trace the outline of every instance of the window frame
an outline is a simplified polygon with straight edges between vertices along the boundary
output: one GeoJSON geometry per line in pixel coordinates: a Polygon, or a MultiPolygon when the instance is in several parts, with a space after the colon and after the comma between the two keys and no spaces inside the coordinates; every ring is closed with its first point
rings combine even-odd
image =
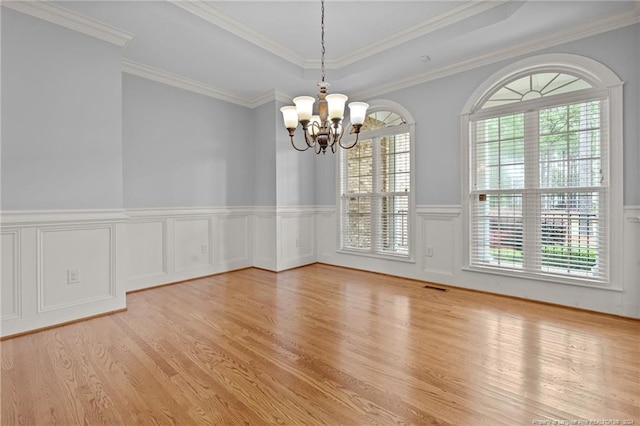
{"type": "MultiPolygon", "coordinates": [[[[415,263],[415,228],[416,224],[415,201],[415,122],[412,115],[402,106],[396,102],[384,99],[369,101],[370,106],[367,112],[367,116],[372,113],[385,110],[397,114],[403,118],[405,123],[400,125],[378,129],[367,132],[361,132],[358,138],[359,141],[370,139],[379,139],[383,137],[400,133],[409,133],[409,140],[410,190],[408,196],[408,229],[407,233],[408,239],[408,254],[383,253],[370,249],[360,249],[348,247],[344,247],[342,234],[343,226],[343,199],[342,195],[343,187],[342,177],[346,167],[346,156],[349,150],[341,149],[336,157],[336,209],[338,213],[337,228],[337,253],[390,260],[401,262],[415,263]]],[[[343,145],[349,146],[355,139],[355,135],[344,134],[343,145]]],[[[350,129],[350,123],[346,121],[343,125],[350,129]]],[[[372,216],[372,229],[374,220],[372,216]]]]}
{"type": "Polygon", "coordinates": [[[523,59],[495,73],[479,86],[468,100],[461,114],[461,150],[463,158],[462,176],[463,222],[463,270],[532,279],[542,281],[621,291],[622,283],[623,259],[615,253],[622,253],[623,239],[623,153],[623,83],[609,68],[594,60],[582,56],[569,54],[545,54],[523,59]],[[604,142],[608,147],[607,174],[604,178],[608,180],[609,202],[604,211],[608,219],[608,239],[609,247],[607,252],[609,271],[607,279],[601,282],[580,277],[560,276],[550,276],[541,272],[522,271],[491,266],[471,265],[471,252],[473,248],[471,241],[472,218],[471,209],[471,189],[472,171],[471,144],[473,140],[471,123],[480,118],[524,111],[533,108],[539,110],[551,104],[564,104],[588,99],[590,97],[599,97],[604,98],[603,114],[605,114],[608,128],[608,140],[604,142]],[[590,83],[593,88],[526,101],[486,108],[482,108],[487,99],[497,90],[512,81],[526,75],[540,72],[558,72],[569,73],[581,78],[590,83]]]}

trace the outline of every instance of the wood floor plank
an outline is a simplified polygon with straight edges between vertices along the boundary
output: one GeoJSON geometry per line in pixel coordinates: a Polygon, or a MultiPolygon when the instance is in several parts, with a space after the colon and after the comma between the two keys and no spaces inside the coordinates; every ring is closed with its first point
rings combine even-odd
{"type": "Polygon", "coordinates": [[[640,424],[640,321],[452,288],[445,292],[424,289],[422,282],[318,264],[276,274],[253,268],[129,294],[126,311],[2,341],[1,425],[136,425],[140,424],[215,425],[239,424],[340,425],[392,424],[491,425],[543,424],[544,420],[604,424],[640,424]]]}

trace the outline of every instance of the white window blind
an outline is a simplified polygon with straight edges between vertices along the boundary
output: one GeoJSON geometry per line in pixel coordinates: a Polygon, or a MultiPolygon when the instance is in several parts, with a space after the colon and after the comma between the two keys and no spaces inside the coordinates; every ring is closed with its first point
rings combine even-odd
{"type": "MultiPolygon", "coordinates": [[[[370,126],[377,130],[374,137],[361,139],[355,147],[344,153],[341,177],[341,240],[343,249],[382,255],[409,256],[409,239],[410,235],[409,204],[411,176],[410,163],[410,133],[402,129],[385,128],[379,125],[370,126]]],[[[389,118],[397,120],[398,116],[394,114],[389,118]]],[[[383,115],[377,111],[376,116],[383,115]]]]}
{"type": "Polygon", "coordinates": [[[554,101],[521,103],[478,113],[470,119],[470,265],[554,277],[572,278],[599,283],[607,281],[609,272],[609,206],[607,101],[592,91],[584,90],[577,95],[554,101]]]}

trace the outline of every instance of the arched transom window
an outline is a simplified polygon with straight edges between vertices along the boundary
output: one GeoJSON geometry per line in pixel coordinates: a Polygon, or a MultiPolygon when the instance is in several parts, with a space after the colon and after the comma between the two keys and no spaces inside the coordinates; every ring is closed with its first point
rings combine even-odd
{"type": "Polygon", "coordinates": [[[494,92],[481,106],[482,109],[490,107],[525,101],[575,91],[582,89],[591,88],[591,84],[579,77],[570,74],[559,72],[537,72],[516,79],[504,85],[494,92]]]}
{"type": "Polygon", "coordinates": [[[382,128],[395,126],[407,123],[406,122],[405,119],[399,115],[397,113],[385,110],[380,111],[376,111],[368,114],[363,124],[361,131],[368,131],[377,130],[382,128]]]}

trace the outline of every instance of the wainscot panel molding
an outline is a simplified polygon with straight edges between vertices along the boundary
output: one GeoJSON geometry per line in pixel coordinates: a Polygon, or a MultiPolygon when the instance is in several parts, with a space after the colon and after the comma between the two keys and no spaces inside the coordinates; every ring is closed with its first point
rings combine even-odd
{"type": "Polygon", "coordinates": [[[278,255],[277,266],[278,271],[289,269],[317,262],[315,217],[317,211],[315,206],[301,206],[299,207],[281,207],[277,209],[276,223],[277,251],[278,255]]]}
{"type": "Polygon", "coordinates": [[[258,207],[254,209],[253,222],[253,266],[263,269],[273,271],[277,271],[276,213],[275,207],[258,207]]]}
{"type": "Polygon", "coordinates": [[[623,285],[625,294],[623,301],[623,311],[622,315],[631,317],[640,318],[640,206],[626,206],[624,210],[625,221],[623,226],[624,238],[624,246],[623,259],[624,269],[623,273],[624,281],[623,285]]]}
{"type": "Polygon", "coordinates": [[[167,208],[129,209],[125,211],[129,219],[128,223],[129,271],[127,281],[127,291],[133,291],[253,266],[253,240],[252,235],[253,207],[195,207],[191,208],[167,208]]]}
{"type": "Polygon", "coordinates": [[[129,259],[128,278],[129,282],[142,282],[156,279],[167,274],[169,262],[166,249],[168,245],[168,220],[164,218],[151,218],[149,219],[133,219],[128,222],[127,227],[127,231],[129,246],[129,259]]]}
{"type": "Polygon", "coordinates": [[[458,245],[455,236],[455,219],[459,217],[462,211],[462,207],[458,205],[442,205],[440,206],[417,206],[416,211],[420,223],[422,243],[421,247],[422,270],[429,279],[440,281],[449,281],[455,272],[456,249],[458,245]]]}
{"type": "Polygon", "coordinates": [[[216,231],[215,235],[216,245],[216,258],[218,268],[222,270],[232,270],[251,266],[251,251],[252,217],[246,214],[228,214],[214,218],[216,231]]]}
{"type": "Polygon", "coordinates": [[[462,264],[464,246],[461,207],[456,205],[440,206],[422,205],[415,209],[417,219],[413,231],[416,262],[402,262],[339,252],[338,216],[336,206],[179,208],[85,211],[3,212],[1,227],[1,295],[2,337],[126,308],[125,292],[132,291],[252,266],[277,271],[319,262],[552,303],[640,319],[640,206],[626,206],[622,219],[625,238],[621,253],[612,253],[623,258],[623,281],[600,287],[571,285],[468,271],[462,264]]]}
{"type": "Polygon", "coordinates": [[[242,206],[238,207],[188,207],[166,208],[143,208],[125,209],[126,218],[132,219],[141,218],[146,219],[154,217],[173,217],[200,216],[202,217],[224,215],[235,215],[252,214],[255,207],[247,206],[242,206]]]}
{"type": "Polygon", "coordinates": [[[625,207],[625,218],[613,218],[624,223],[625,242],[621,252],[612,255],[624,257],[624,282],[614,282],[602,287],[565,284],[471,271],[465,269],[462,263],[464,246],[462,211],[459,205],[422,205],[416,207],[416,226],[412,233],[415,239],[414,244],[416,263],[404,262],[355,255],[338,251],[340,247],[338,230],[339,220],[335,206],[321,206],[316,211],[317,261],[324,263],[388,274],[425,281],[579,308],[628,317],[640,318],[640,206],[625,207]]]}
{"type": "Polygon", "coordinates": [[[27,211],[5,211],[0,214],[0,219],[2,227],[17,226],[37,226],[55,224],[103,223],[125,222],[130,218],[121,209],[111,209],[109,210],[53,210],[37,211],[33,210],[27,211]]]}
{"type": "Polygon", "coordinates": [[[196,274],[200,275],[200,270],[204,274],[212,268],[213,262],[211,251],[210,249],[213,238],[212,233],[212,217],[194,217],[190,216],[182,218],[180,217],[173,219],[174,223],[174,248],[173,255],[174,259],[175,271],[179,273],[192,271],[196,274]]]}
{"type": "Polygon", "coordinates": [[[318,260],[316,238],[316,221],[318,213],[323,208],[319,206],[267,206],[254,208],[254,266],[273,271],[280,271],[314,263],[318,260]]]}
{"type": "Polygon", "coordinates": [[[461,215],[462,211],[462,205],[417,205],[416,208],[416,214],[419,216],[424,217],[435,220],[448,220],[450,221],[457,217],[461,215]]]}
{"type": "Polygon", "coordinates": [[[0,297],[1,303],[1,319],[3,322],[7,320],[16,319],[21,317],[21,297],[22,289],[20,273],[20,229],[3,229],[1,233],[1,247],[0,251],[1,265],[0,264],[1,272],[2,292],[0,297]]]}
{"type": "Polygon", "coordinates": [[[639,223],[640,223],[640,206],[627,206],[624,208],[625,216],[625,217],[628,222],[639,223]]]}
{"type": "Polygon", "coordinates": [[[2,293],[2,336],[7,336],[118,310],[125,308],[126,262],[126,216],[122,210],[79,210],[75,211],[16,211],[2,212],[1,232],[2,236],[2,272],[0,285],[2,293]]]}
{"type": "Polygon", "coordinates": [[[36,232],[38,314],[50,311],[63,309],[87,303],[116,297],[116,259],[115,223],[107,225],[72,225],[38,228],[36,232]],[[87,266],[80,269],[79,265],[87,266]]]}
{"type": "Polygon", "coordinates": [[[316,219],[316,251],[318,261],[324,263],[332,263],[336,250],[339,246],[339,230],[335,206],[319,206],[317,210],[316,219]]]}

